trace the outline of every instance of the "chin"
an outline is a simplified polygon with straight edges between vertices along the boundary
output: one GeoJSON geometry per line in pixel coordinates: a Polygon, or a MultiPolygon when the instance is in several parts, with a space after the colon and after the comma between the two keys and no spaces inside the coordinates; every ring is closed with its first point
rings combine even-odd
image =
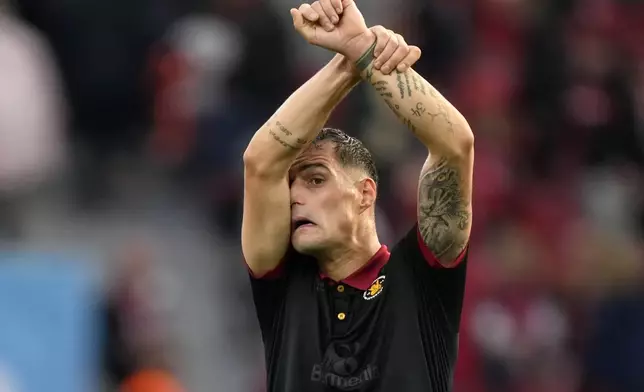
{"type": "Polygon", "coordinates": [[[300,254],[312,256],[318,252],[315,251],[319,250],[319,246],[316,246],[317,244],[302,243],[298,242],[293,242],[293,248],[300,254]]]}
{"type": "Polygon", "coordinates": [[[315,240],[311,238],[303,238],[299,237],[293,239],[292,242],[293,248],[299,253],[305,255],[313,256],[321,252],[325,248],[324,244],[320,241],[315,240]]]}

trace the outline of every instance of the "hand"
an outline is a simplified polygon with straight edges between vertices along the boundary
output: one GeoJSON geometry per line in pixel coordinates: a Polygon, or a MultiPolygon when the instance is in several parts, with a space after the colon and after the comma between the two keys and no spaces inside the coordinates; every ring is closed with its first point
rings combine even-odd
{"type": "Polygon", "coordinates": [[[309,43],[340,53],[352,59],[357,59],[373,42],[373,35],[367,27],[363,17],[353,0],[318,0],[311,4],[303,4],[297,9],[291,9],[294,27],[309,43]]]}
{"type": "MultiPolygon", "coordinates": [[[[376,44],[374,48],[374,67],[380,68],[381,73],[388,75],[395,69],[400,72],[404,72],[418,61],[421,55],[421,51],[418,47],[407,44],[402,36],[381,26],[375,26],[369,29],[376,38],[376,44]]],[[[357,72],[355,61],[351,61],[344,55],[338,54],[333,60],[342,72],[353,74],[359,81],[360,77],[357,72]]],[[[373,45],[373,40],[370,46],[373,45]]]]}
{"type": "Polygon", "coordinates": [[[395,69],[400,72],[404,72],[415,64],[420,59],[421,51],[417,46],[408,45],[402,36],[381,26],[375,26],[369,29],[376,37],[376,45],[374,49],[374,55],[375,59],[373,64],[375,69],[379,69],[384,74],[389,74],[395,69]]]}

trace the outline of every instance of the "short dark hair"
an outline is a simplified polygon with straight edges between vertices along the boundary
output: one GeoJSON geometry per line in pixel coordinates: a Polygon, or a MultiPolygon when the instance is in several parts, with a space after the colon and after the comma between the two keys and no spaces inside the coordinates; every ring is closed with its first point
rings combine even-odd
{"type": "Polygon", "coordinates": [[[338,160],[343,166],[354,167],[364,170],[373,181],[378,185],[378,175],[375,163],[370,152],[359,139],[348,135],[344,132],[338,129],[332,128],[323,128],[316,138],[313,143],[315,144],[323,142],[331,142],[335,144],[334,149],[338,160]]]}

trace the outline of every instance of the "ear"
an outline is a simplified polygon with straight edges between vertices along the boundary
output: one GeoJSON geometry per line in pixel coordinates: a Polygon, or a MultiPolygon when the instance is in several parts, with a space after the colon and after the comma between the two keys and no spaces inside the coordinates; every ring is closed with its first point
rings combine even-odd
{"type": "Polygon", "coordinates": [[[366,210],[375,205],[376,201],[377,193],[377,188],[375,183],[372,179],[367,177],[361,181],[360,189],[361,195],[361,199],[360,206],[361,212],[366,210]]]}

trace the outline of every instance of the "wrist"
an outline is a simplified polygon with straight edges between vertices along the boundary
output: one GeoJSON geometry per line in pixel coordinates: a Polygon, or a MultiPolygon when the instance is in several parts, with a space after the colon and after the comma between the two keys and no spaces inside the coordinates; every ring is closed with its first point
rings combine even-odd
{"type": "Polygon", "coordinates": [[[323,95],[328,94],[332,95],[337,94],[344,94],[352,89],[361,79],[353,69],[353,65],[346,60],[343,55],[338,54],[325,65],[318,74],[320,78],[319,85],[317,88],[319,93],[323,95]]]}
{"type": "Polygon", "coordinates": [[[350,60],[344,55],[337,53],[333,58],[327,65],[327,68],[333,73],[334,77],[339,83],[344,84],[353,85],[357,83],[361,80],[359,75],[355,71],[355,63],[350,60]]]}
{"type": "Polygon", "coordinates": [[[376,41],[376,37],[374,33],[368,30],[366,32],[354,38],[346,45],[346,49],[342,53],[351,63],[355,65],[372,47],[376,41]]]}

